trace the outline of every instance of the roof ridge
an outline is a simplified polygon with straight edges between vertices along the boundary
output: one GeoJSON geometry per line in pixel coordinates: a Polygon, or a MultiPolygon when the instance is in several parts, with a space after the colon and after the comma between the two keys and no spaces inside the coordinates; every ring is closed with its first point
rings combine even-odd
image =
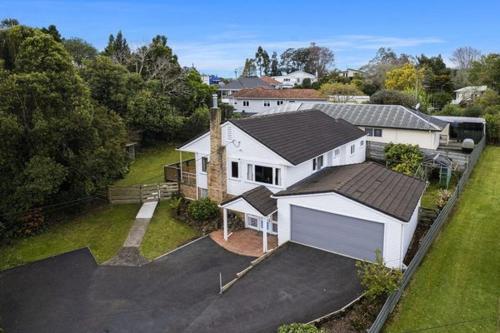
{"type": "Polygon", "coordinates": [[[404,106],[400,106],[406,111],[409,112],[418,118],[425,122],[429,124],[433,127],[438,130],[441,130],[438,126],[434,124],[430,121],[424,118],[418,114],[413,111],[419,111],[417,110],[413,110],[404,106]]]}

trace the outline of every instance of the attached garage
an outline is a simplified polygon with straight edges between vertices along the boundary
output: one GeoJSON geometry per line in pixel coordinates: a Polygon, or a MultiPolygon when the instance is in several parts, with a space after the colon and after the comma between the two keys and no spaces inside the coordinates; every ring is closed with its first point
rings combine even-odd
{"type": "Polygon", "coordinates": [[[283,191],[273,194],[277,200],[278,214],[278,243],[282,244],[289,241],[362,260],[375,261],[376,249],[380,250],[385,264],[390,267],[403,267],[403,261],[417,224],[420,201],[426,185],[424,181],[391,170],[374,162],[324,168],[283,191]]]}
{"type": "Polygon", "coordinates": [[[291,241],[305,245],[351,257],[356,259],[367,260],[371,261],[375,260],[375,252],[378,248],[383,255],[384,228],[384,224],[313,209],[291,205],[291,241]]]}

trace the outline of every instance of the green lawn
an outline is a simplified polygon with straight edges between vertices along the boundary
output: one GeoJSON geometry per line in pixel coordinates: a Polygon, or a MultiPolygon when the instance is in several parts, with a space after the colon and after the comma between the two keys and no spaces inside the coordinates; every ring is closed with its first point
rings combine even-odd
{"type": "MultiPolygon", "coordinates": [[[[437,201],[439,190],[444,188],[439,185],[439,183],[437,180],[433,180],[428,186],[422,198],[421,206],[424,208],[433,209],[437,209],[437,201]]],[[[448,190],[451,192],[453,192],[456,186],[457,180],[455,174],[451,180],[448,190]]]]}
{"type": "Polygon", "coordinates": [[[500,313],[500,147],[488,147],[484,152],[480,161],[477,165],[451,219],[435,242],[412,280],[393,317],[384,332],[413,332],[427,328],[436,327],[425,331],[430,333],[453,332],[498,332],[497,319],[500,313]]]}
{"type": "MultiPolygon", "coordinates": [[[[155,146],[143,149],[143,150],[137,153],[135,161],[131,164],[129,173],[122,179],[116,182],[115,185],[122,186],[126,186],[140,184],[150,184],[164,181],[164,173],[163,169],[165,164],[175,163],[179,161],[179,152],[175,151],[175,147],[170,144],[156,144],[155,146]]],[[[183,153],[183,160],[190,159],[192,158],[192,154],[183,153]]]]}
{"type": "Polygon", "coordinates": [[[88,246],[99,263],[111,258],[119,249],[124,241],[139,209],[139,204],[107,206],[98,208],[73,220],[52,226],[42,234],[27,238],[18,240],[7,246],[0,247],[0,270],[34,261],[88,246]]]}
{"type": "Polygon", "coordinates": [[[148,229],[141,245],[141,252],[143,256],[149,259],[152,259],[173,249],[199,236],[198,232],[188,225],[173,218],[171,214],[171,209],[169,205],[169,200],[160,202],[150,223],[148,229]]]}

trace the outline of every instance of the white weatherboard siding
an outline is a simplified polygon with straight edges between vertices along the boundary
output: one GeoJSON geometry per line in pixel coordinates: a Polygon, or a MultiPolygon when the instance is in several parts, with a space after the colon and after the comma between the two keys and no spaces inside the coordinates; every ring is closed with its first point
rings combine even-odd
{"type": "MultiPolygon", "coordinates": [[[[386,143],[410,144],[417,145],[422,148],[430,149],[434,150],[438,148],[439,144],[440,134],[449,132],[445,128],[443,132],[435,131],[425,131],[402,129],[390,128],[372,127],[375,128],[382,128],[382,137],[378,137],[372,136],[367,137],[367,141],[386,143]]],[[[360,126],[359,129],[365,130],[365,127],[360,126]]]]}
{"type": "MultiPolygon", "coordinates": [[[[226,148],[227,193],[231,195],[239,195],[260,185],[264,185],[274,193],[280,191],[314,173],[312,159],[295,166],[277,154],[231,123],[224,123],[222,127],[222,140],[226,148]],[[277,185],[255,182],[247,179],[247,168],[248,164],[279,168],[281,172],[281,185],[277,185]],[[235,179],[231,177],[231,162],[239,162],[239,177],[235,179]]],[[[364,162],[366,154],[366,136],[338,147],[340,154],[335,156],[335,149],[323,154],[323,167],[364,162]],[[355,146],[353,155],[351,153],[351,145],[355,146]]],[[[195,153],[196,163],[196,179],[198,187],[207,188],[207,174],[201,171],[201,157],[209,157],[209,149],[210,141],[207,133],[181,149],[195,153]]]]}
{"type": "Polygon", "coordinates": [[[383,213],[368,207],[362,204],[335,193],[324,193],[322,194],[301,195],[282,197],[277,197],[278,213],[278,243],[281,245],[291,239],[291,205],[299,206],[361,219],[385,224],[384,225],[384,240],[383,255],[386,265],[392,267],[401,267],[405,252],[403,241],[405,228],[408,237],[412,237],[414,230],[413,224],[406,228],[406,222],[403,222],[383,213]]]}
{"type": "Polygon", "coordinates": [[[415,210],[412,215],[410,221],[403,225],[403,254],[406,254],[407,251],[412,239],[418,223],[418,214],[420,206],[420,200],[415,210]]]}
{"type": "Polygon", "coordinates": [[[306,102],[318,102],[318,99],[279,99],[275,98],[271,99],[265,99],[249,98],[247,99],[238,97],[238,98],[232,97],[228,102],[235,108],[235,112],[257,113],[261,113],[272,109],[278,107],[282,107],[285,105],[306,102]]]}

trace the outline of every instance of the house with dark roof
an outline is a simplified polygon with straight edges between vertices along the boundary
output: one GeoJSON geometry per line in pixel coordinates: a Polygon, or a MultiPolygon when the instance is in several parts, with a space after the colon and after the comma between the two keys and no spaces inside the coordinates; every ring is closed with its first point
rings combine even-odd
{"type": "Polygon", "coordinates": [[[336,119],[343,119],[365,131],[368,137],[367,140],[371,142],[384,143],[392,143],[414,144],[418,145],[422,148],[436,150],[440,145],[446,145],[449,140],[449,124],[446,122],[413,109],[398,105],[359,104],[349,103],[313,103],[309,102],[285,105],[266,110],[255,116],[266,115],[277,113],[315,110],[319,110],[336,119]]]}
{"type": "Polygon", "coordinates": [[[326,97],[322,96],[318,90],[312,89],[297,89],[293,88],[287,89],[270,89],[262,87],[257,87],[259,88],[244,89],[232,94],[228,103],[234,106],[236,112],[251,114],[259,114],[279,106],[304,102],[317,102],[326,101],[326,97]]]}
{"type": "Polygon", "coordinates": [[[420,201],[426,185],[424,181],[392,171],[382,165],[365,161],[367,133],[343,119],[336,119],[319,110],[278,113],[265,116],[229,120],[221,124],[220,109],[211,108],[211,130],[183,145],[177,150],[194,154],[196,167],[193,199],[208,197],[218,203],[223,212],[223,239],[228,242],[233,232],[228,222],[234,214],[242,218],[244,227],[262,233],[262,252],[268,251],[268,237],[275,237],[279,245],[289,242],[293,242],[357,259],[373,261],[377,250],[381,253],[386,264],[391,267],[402,267],[404,258],[417,224],[420,201]]]}
{"type": "Polygon", "coordinates": [[[224,103],[230,103],[230,98],[234,93],[239,91],[243,89],[250,89],[259,87],[269,89],[274,89],[278,84],[278,82],[270,78],[250,77],[242,77],[232,80],[225,84],[221,84],[218,89],[221,100],[224,103]]]}

